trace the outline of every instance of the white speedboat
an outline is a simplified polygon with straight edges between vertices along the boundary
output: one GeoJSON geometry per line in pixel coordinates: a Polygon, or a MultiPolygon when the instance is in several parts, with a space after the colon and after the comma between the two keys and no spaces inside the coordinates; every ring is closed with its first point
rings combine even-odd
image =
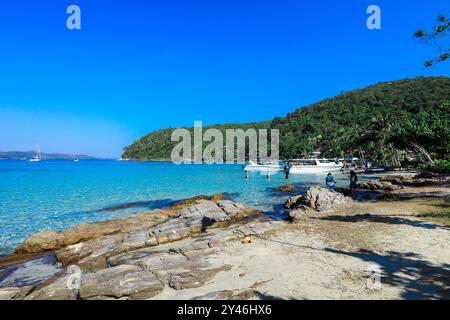
{"type": "Polygon", "coordinates": [[[36,154],[28,161],[33,162],[40,162],[41,160],[41,154],[39,145],[37,145],[37,147],[36,154]]]}
{"type": "Polygon", "coordinates": [[[273,173],[278,172],[282,170],[279,164],[277,163],[272,162],[262,163],[257,163],[249,160],[249,164],[244,167],[245,172],[246,171],[258,171],[262,172],[273,173]]]}
{"type": "Polygon", "coordinates": [[[310,174],[330,172],[335,171],[339,171],[343,166],[342,162],[338,160],[320,159],[296,159],[288,161],[293,164],[292,165],[289,171],[290,174],[310,174]]]}

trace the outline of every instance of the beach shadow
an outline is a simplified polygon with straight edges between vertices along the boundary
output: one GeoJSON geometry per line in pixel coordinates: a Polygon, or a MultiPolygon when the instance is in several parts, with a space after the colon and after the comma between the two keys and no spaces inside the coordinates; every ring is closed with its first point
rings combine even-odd
{"type": "Polygon", "coordinates": [[[416,199],[420,198],[425,199],[433,199],[439,198],[450,199],[450,194],[449,192],[441,191],[432,191],[430,192],[423,192],[413,193],[415,192],[407,193],[408,192],[402,193],[387,193],[383,195],[383,199],[385,199],[391,201],[399,201],[411,199],[416,199]]]}
{"type": "Polygon", "coordinates": [[[381,285],[386,284],[401,288],[401,298],[409,300],[428,299],[450,299],[450,264],[435,264],[425,259],[418,254],[411,252],[404,253],[393,251],[389,251],[384,254],[377,253],[369,250],[361,250],[353,252],[330,248],[323,249],[300,245],[262,237],[260,237],[264,240],[295,247],[304,250],[304,249],[320,251],[340,255],[344,255],[352,257],[368,262],[373,263],[381,273],[381,285]]]}
{"type": "Polygon", "coordinates": [[[373,263],[379,266],[381,273],[381,284],[384,283],[402,288],[401,298],[406,299],[413,300],[420,299],[450,299],[450,264],[442,264],[436,265],[417,254],[412,252],[405,253],[390,251],[385,254],[379,254],[371,251],[363,250],[356,252],[348,252],[329,248],[324,250],[336,254],[342,254],[360,259],[364,261],[373,263]]]}
{"type": "Polygon", "coordinates": [[[450,229],[433,223],[429,223],[424,221],[412,219],[403,218],[396,216],[379,215],[375,215],[368,213],[366,214],[360,214],[348,216],[336,215],[332,215],[321,217],[312,217],[315,219],[330,221],[347,222],[355,223],[362,222],[367,222],[382,223],[396,225],[402,224],[420,228],[429,229],[443,229],[450,230],[450,229]]]}

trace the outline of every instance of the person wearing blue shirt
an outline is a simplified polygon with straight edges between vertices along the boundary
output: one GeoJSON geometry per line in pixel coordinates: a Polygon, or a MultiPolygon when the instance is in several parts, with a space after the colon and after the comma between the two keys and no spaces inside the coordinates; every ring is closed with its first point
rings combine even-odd
{"type": "Polygon", "coordinates": [[[326,178],[326,185],[329,190],[335,190],[335,184],[336,182],[332,174],[330,173],[329,172],[326,178]]]}

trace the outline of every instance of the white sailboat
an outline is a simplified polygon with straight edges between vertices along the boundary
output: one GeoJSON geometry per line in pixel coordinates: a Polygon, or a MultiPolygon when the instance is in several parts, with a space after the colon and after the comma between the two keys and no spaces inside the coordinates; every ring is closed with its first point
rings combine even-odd
{"type": "Polygon", "coordinates": [[[39,145],[38,146],[37,144],[36,153],[33,157],[33,158],[28,161],[32,162],[37,162],[41,161],[41,153],[39,145]]]}

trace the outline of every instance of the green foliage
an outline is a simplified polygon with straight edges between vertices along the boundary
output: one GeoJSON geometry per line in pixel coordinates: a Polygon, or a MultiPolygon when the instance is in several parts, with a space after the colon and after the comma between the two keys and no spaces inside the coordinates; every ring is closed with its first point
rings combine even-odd
{"type": "Polygon", "coordinates": [[[419,29],[414,33],[414,37],[424,43],[431,43],[437,47],[439,51],[439,55],[432,59],[428,60],[424,63],[425,67],[430,67],[437,63],[445,61],[449,58],[450,49],[444,44],[440,44],[439,42],[446,38],[450,29],[450,21],[444,14],[440,14],[437,18],[438,24],[433,28],[431,32],[427,32],[423,29],[419,29]]]}
{"type": "Polygon", "coordinates": [[[402,128],[403,121],[407,121],[409,115],[413,118],[422,112],[421,117],[427,115],[429,119],[434,119],[432,128],[426,128],[424,124],[427,120],[426,116],[421,121],[423,132],[424,136],[429,136],[429,141],[443,152],[448,148],[448,144],[440,138],[446,138],[448,130],[444,129],[446,121],[438,119],[443,115],[448,115],[448,104],[443,103],[450,100],[450,79],[446,77],[419,77],[419,78],[383,83],[341,94],[333,98],[324,100],[307,107],[298,109],[284,118],[277,118],[273,120],[271,127],[280,129],[280,152],[282,157],[291,158],[307,155],[316,150],[321,151],[324,156],[331,157],[350,155],[358,156],[377,161],[382,164],[391,165],[398,165],[407,146],[398,127],[402,128]],[[434,111],[439,114],[433,115],[434,111]]]}
{"type": "Polygon", "coordinates": [[[431,164],[424,162],[419,165],[419,168],[425,171],[428,171],[442,173],[450,173],[450,160],[436,160],[431,164]]]}
{"type": "Polygon", "coordinates": [[[392,137],[396,146],[401,147],[411,147],[422,153],[423,151],[443,154],[450,150],[450,105],[447,101],[432,109],[425,109],[416,114],[407,113],[403,111],[398,114],[393,124],[392,137]]]}
{"type": "MultiPolygon", "coordinates": [[[[297,158],[315,151],[321,151],[323,156],[330,157],[354,155],[386,165],[399,165],[406,149],[410,148],[402,134],[407,132],[409,140],[419,142],[422,147],[430,148],[431,152],[445,153],[449,151],[448,126],[450,91],[450,77],[419,77],[418,78],[382,83],[362,89],[351,91],[296,110],[285,117],[277,117],[270,122],[235,125],[231,124],[205,127],[205,128],[216,127],[223,131],[227,128],[257,129],[269,127],[280,130],[280,158],[297,158]]],[[[153,132],[143,137],[125,149],[123,157],[133,159],[170,159],[171,150],[176,143],[170,141],[171,132],[175,129],[171,128],[153,132]]]]}
{"type": "MultiPolygon", "coordinates": [[[[172,132],[177,128],[167,128],[149,133],[125,148],[121,158],[137,160],[170,160],[172,150],[178,142],[172,142],[171,139],[172,132]]],[[[256,123],[236,124],[224,124],[205,126],[202,128],[206,130],[211,128],[215,128],[220,130],[224,136],[227,129],[243,129],[244,131],[252,128],[256,130],[261,129],[268,129],[270,122],[262,122],[256,123]]],[[[187,129],[193,134],[193,127],[184,127],[187,129]]]]}

